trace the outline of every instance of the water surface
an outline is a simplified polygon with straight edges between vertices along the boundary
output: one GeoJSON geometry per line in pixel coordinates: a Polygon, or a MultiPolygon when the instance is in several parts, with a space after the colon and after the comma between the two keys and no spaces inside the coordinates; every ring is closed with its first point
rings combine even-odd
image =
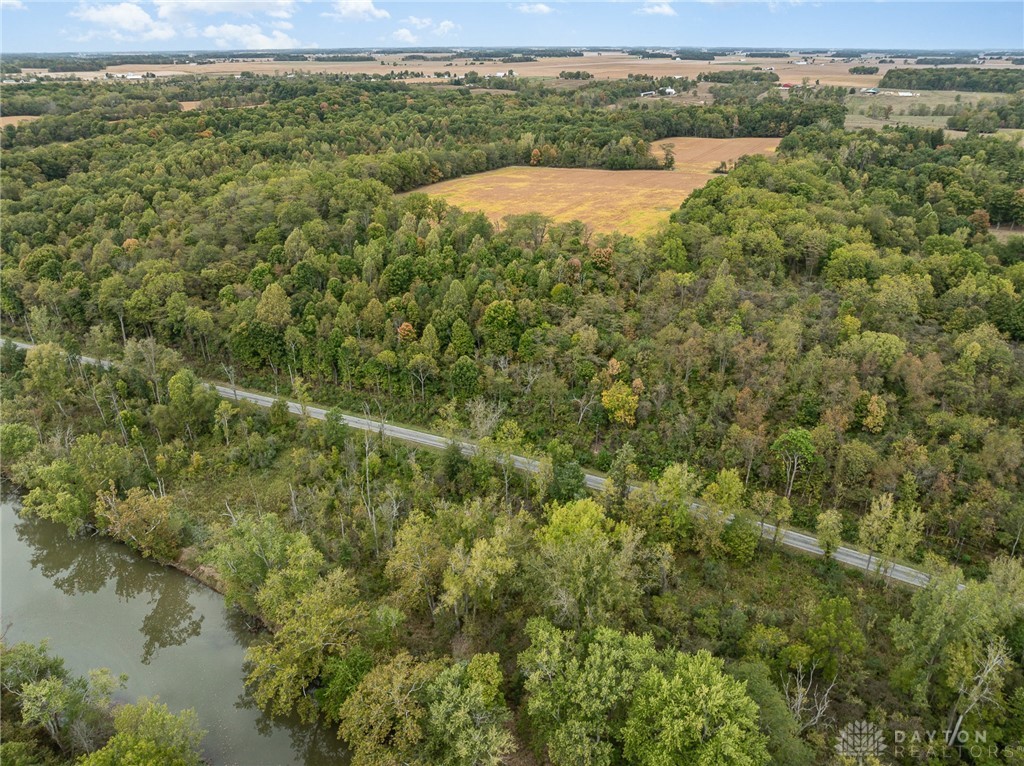
{"type": "Polygon", "coordinates": [[[122,545],[98,536],[71,539],[61,526],[43,520],[20,518],[17,498],[7,493],[0,500],[0,607],[9,642],[49,640],[51,651],[63,657],[72,673],[84,674],[91,668],[104,667],[129,676],[124,700],[156,695],[174,711],[194,707],[207,734],[203,743],[206,758],[213,764],[248,766],[285,766],[292,763],[316,766],[345,763],[344,750],[332,731],[263,715],[244,692],[243,650],[256,638],[241,617],[226,610],[222,596],[177,571],[141,558],[122,545]]]}

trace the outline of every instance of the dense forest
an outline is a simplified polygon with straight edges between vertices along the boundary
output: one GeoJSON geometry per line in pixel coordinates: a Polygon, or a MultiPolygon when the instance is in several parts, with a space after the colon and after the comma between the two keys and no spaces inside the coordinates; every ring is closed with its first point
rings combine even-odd
{"type": "Polygon", "coordinates": [[[892,69],[886,72],[879,83],[881,88],[895,88],[1016,93],[1024,88],[1024,71],[1002,68],[992,68],[988,69],[964,67],[959,68],[911,69],[892,69]]]}
{"type": "MultiPolygon", "coordinates": [[[[589,82],[565,92],[522,81],[503,94],[322,77],[122,85],[14,86],[3,98],[53,101],[59,113],[4,131],[0,306],[3,332],[38,344],[28,354],[5,345],[0,360],[3,472],[24,489],[23,508],[82,532],[101,531],[160,561],[206,567],[230,604],[266,626],[266,639],[249,651],[248,682],[261,707],[330,722],[353,751],[353,763],[486,764],[506,757],[557,764],[834,763],[834,729],[867,718],[888,731],[987,731],[986,749],[963,759],[987,765],[1024,758],[1024,490],[1024,238],[995,236],[1000,226],[1024,224],[1024,150],[1008,140],[975,136],[948,142],[941,130],[844,131],[840,93],[830,88],[707,107],[636,103],[633,82],[589,82]],[[553,222],[538,213],[493,222],[412,190],[432,181],[510,164],[658,169],[651,141],[682,136],[785,136],[775,158],[750,157],[691,196],[661,229],[644,240],[553,222]],[[752,523],[761,520],[813,530],[827,551],[846,541],[870,552],[876,567],[903,560],[933,574],[928,587],[904,592],[875,574],[784,553],[752,523]],[[477,440],[479,454],[421,451],[341,424],[344,409],[477,440]],[[282,399],[269,410],[217,399],[201,381],[214,378],[337,409],[322,422],[290,416],[282,399]],[[607,471],[610,488],[594,497],[584,493],[582,466],[607,471]],[[130,107],[128,93],[149,95],[155,107],[111,118],[100,111],[130,107]],[[508,456],[535,457],[537,474],[516,474],[508,456]],[[76,352],[114,361],[108,369],[77,363],[76,352]],[[177,111],[186,94],[206,108],[177,111]],[[233,98],[259,107],[215,107],[233,98]]],[[[64,759],[78,755],[11,694],[19,740],[64,759]]],[[[956,762],[963,753],[940,737],[904,762],[956,762]]],[[[16,647],[41,668],[21,684],[61,675],[38,647],[16,647]]]]}

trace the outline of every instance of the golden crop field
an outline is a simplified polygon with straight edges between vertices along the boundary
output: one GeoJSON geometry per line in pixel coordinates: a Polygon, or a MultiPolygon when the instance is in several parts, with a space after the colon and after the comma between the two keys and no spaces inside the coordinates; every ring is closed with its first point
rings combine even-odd
{"type": "Polygon", "coordinates": [[[704,185],[722,161],[734,160],[744,155],[774,153],[780,138],[715,139],[678,137],[656,142],[651,148],[657,157],[670,145],[677,163],[672,171],[646,170],[619,171],[516,166],[459,178],[425,187],[417,191],[441,197],[463,209],[480,211],[496,222],[509,215],[539,212],[559,222],[579,219],[597,232],[619,232],[636,235],[648,233],[667,220],[692,191],[704,185]]]}
{"type": "Polygon", "coordinates": [[[9,125],[17,125],[39,119],[39,116],[33,115],[5,115],[0,117],[0,128],[9,125]]]}

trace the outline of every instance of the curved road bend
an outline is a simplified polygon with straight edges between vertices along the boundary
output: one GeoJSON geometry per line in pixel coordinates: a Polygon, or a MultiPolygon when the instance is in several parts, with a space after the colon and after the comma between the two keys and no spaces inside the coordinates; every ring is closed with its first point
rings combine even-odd
{"type": "MultiPolygon", "coordinates": [[[[432,433],[391,424],[386,421],[344,414],[341,420],[352,429],[379,433],[418,446],[443,449],[455,442],[464,454],[471,455],[477,453],[477,446],[469,442],[457,441],[432,433]]],[[[779,541],[788,547],[817,556],[823,556],[824,552],[813,535],[784,528],[779,535],[779,541]]],[[[210,387],[221,397],[238,401],[246,401],[268,409],[274,402],[275,397],[219,384],[209,383],[210,387]]],[[[899,564],[889,564],[884,571],[885,575],[893,580],[917,587],[923,587],[929,582],[927,573],[899,564]]],[[[866,571],[874,559],[867,554],[847,547],[840,547],[831,556],[840,563],[866,571]]],[[[593,491],[603,490],[607,480],[596,474],[584,472],[584,486],[593,491]]],[[[539,469],[536,461],[523,456],[512,456],[513,464],[517,470],[535,472],[539,469]]],[[[307,417],[322,420],[326,419],[327,409],[307,405],[304,410],[307,417]]],[[[80,356],[80,362],[110,368],[111,361],[80,356]]],[[[760,526],[763,534],[770,538],[775,535],[776,527],[770,524],[755,522],[760,526]]],[[[301,416],[304,408],[298,402],[286,401],[288,411],[301,416]]],[[[34,345],[12,340],[18,348],[29,349],[34,345]]],[[[702,506],[694,502],[690,507],[696,510],[702,506]]]]}

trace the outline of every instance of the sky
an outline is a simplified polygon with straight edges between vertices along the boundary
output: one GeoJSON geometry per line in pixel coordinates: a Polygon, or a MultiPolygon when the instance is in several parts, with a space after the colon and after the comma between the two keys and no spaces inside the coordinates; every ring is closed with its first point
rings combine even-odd
{"type": "Polygon", "coordinates": [[[800,47],[1004,49],[1024,49],[1024,4],[1023,0],[917,2],[806,0],[606,0],[597,2],[466,0],[458,2],[351,0],[0,0],[0,54],[24,52],[205,51],[211,50],[375,47],[538,46],[675,46],[800,47]]]}

